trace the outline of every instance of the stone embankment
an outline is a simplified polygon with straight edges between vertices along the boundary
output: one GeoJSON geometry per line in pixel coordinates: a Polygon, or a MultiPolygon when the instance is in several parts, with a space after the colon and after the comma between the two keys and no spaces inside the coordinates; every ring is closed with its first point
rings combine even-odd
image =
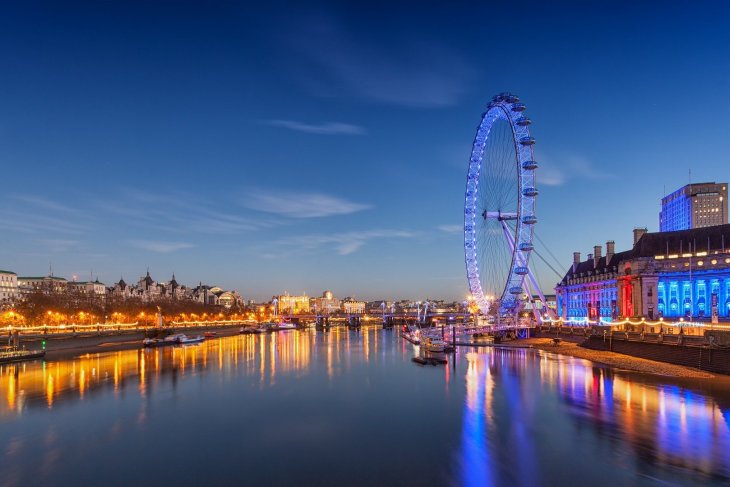
{"type": "Polygon", "coordinates": [[[561,339],[557,346],[552,338],[530,338],[506,343],[506,347],[511,345],[520,346],[530,345],[532,348],[558,354],[570,356],[621,369],[673,377],[696,378],[712,378],[717,376],[714,374],[690,367],[683,366],[636,357],[608,351],[590,349],[582,347],[577,343],[561,339]]]}

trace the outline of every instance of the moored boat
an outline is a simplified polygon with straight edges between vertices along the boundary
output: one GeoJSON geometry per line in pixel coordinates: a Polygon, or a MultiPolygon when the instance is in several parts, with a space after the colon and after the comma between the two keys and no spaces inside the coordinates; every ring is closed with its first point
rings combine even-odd
{"type": "Polygon", "coordinates": [[[186,336],[188,335],[180,334],[178,338],[178,343],[181,344],[191,344],[203,342],[205,339],[205,337],[200,335],[198,336],[194,336],[190,337],[186,336]]]}
{"type": "Polygon", "coordinates": [[[421,345],[426,351],[434,353],[443,353],[446,347],[446,343],[442,340],[438,338],[425,337],[425,338],[421,340],[421,345]]]}
{"type": "Polygon", "coordinates": [[[6,363],[17,362],[41,358],[45,357],[45,350],[12,350],[0,351],[0,364],[6,363]]]}

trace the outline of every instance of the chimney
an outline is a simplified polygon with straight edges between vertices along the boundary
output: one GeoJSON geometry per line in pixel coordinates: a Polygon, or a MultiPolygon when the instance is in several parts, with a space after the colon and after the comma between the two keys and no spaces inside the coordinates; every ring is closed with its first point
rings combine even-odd
{"type": "Polygon", "coordinates": [[[648,231],[646,227],[642,228],[634,228],[633,233],[633,245],[636,246],[636,245],[643,235],[647,233],[647,231],[648,231]]]}
{"type": "Polygon", "coordinates": [[[615,252],[615,242],[613,241],[607,241],[606,244],[606,264],[608,265],[613,256],[615,252]]]}
{"type": "Polygon", "coordinates": [[[602,251],[602,247],[600,245],[596,245],[595,247],[594,245],[594,269],[597,268],[599,260],[600,260],[602,251]]]}
{"type": "Polygon", "coordinates": [[[573,273],[575,273],[577,269],[577,267],[580,262],[580,258],[581,256],[580,252],[573,252],[573,273]]]}

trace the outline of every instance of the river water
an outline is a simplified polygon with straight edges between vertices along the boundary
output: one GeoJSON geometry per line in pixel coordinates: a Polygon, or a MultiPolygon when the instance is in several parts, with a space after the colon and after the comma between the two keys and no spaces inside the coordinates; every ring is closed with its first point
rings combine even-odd
{"type": "Polygon", "coordinates": [[[445,366],[421,366],[411,362],[416,347],[400,339],[396,331],[364,326],[362,330],[334,329],[330,332],[294,331],[216,339],[194,346],[90,354],[69,359],[0,366],[0,485],[458,485],[659,485],[730,484],[730,388],[725,380],[677,382],[601,367],[586,361],[526,349],[463,349],[445,366]]]}

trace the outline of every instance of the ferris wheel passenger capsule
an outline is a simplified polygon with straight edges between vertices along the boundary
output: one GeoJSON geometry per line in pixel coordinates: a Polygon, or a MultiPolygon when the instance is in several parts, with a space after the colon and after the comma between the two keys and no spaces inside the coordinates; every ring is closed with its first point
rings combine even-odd
{"type": "Polygon", "coordinates": [[[537,223],[537,218],[533,215],[527,215],[522,218],[522,222],[523,224],[532,225],[537,223]]]}
{"type": "Polygon", "coordinates": [[[524,161],[522,164],[522,168],[528,170],[533,170],[537,168],[539,164],[535,161],[529,160],[531,161],[524,161]]]}
{"type": "Polygon", "coordinates": [[[526,105],[522,103],[514,103],[512,107],[512,111],[517,112],[522,112],[526,109],[526,105]]]}
{"type": "Polygon", "coordinates": [[[535,138],[533,137],[527,136],[529,137],[524,137],[520,139],[520,144],[522,144],[524,146],[530,146],[535,144],[535,138]]]}
{"type": "Polygon", "coordinates": [[[522,194],[525,196],[530,197],[534,197],[538,195],[538,191],[536,188],[532,187],[528,187],[523,189],[522,194]]]}

